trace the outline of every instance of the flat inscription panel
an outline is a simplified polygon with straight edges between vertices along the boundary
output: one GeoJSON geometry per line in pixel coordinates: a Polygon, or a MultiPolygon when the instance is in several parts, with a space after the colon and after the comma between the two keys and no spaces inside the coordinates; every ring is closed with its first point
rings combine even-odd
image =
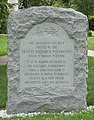
{"type": "Polygon", "coordinates": [[[69,38],[69,37],[65,30],[61,27],[60,26],[53,23],[47,23],[45,22],[34,26],[27,34],[24,39],[21,39],[20,42],[20,86],[21,88],[32,87],[55,87],[73,87],[74,75],[74,40],[69,38]]]}

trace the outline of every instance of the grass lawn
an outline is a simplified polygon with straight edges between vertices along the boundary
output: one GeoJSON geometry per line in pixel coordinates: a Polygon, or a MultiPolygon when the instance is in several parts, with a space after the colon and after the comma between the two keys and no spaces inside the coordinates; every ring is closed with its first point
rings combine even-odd
{"type": "Polygon", "coordinates": [[[6,104],[7,96],[7,84],[6,71],[6,66],[4,65],[0,65],[0,109],[3,108],[5,108],[6,104]]]}
{"type": "Polygon", "coordinates": [[[88,73],[87,87],[88,94],[87,97],[87,104],[90,105],[94,105],[94,57],[88,57],[88,70],[89,68],[88,73]]]}
{"type": "Polygon", "coordinates": [[[7,35],[0,35],[0,56],[8,54],[7,53],[7,35]]]}
{"type": "Polygon", "coordinates": [[[41,115],[41,114],[36,116],[35,114],[33,117],[20,117],[6,118],[2,118],[2,120],[94,120],[94,109],[90,111],[83,111],[74,113],[69,115],[62,114],[58,113],[60,114],[56,113],[58,114],[54,113],[50,114],[52,113],[49,113],[45,115],[41,115]]]}
{"type": "Polygon", "coordinates": [[[94,50],[94,30],[92,33],[92,37],[88,37],[88,49],[90,50],[94,50]]]}
{"type": "Polygon", "coordinates": [[[90,50],[94,50],[94,37],[89,37],[88,40],[88,49],[90,50]]]}

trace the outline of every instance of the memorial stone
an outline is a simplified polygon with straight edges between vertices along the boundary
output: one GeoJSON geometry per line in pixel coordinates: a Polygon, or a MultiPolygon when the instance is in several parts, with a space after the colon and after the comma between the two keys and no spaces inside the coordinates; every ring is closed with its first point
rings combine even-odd
{"type": "Polygon", "coordinates": [[[81,13],[76,11],[72,9],[59,8],[53,7],[47,7],[44,6],[40,7],[34,7],[14,12],[9,16],[8,35],[9,39],[8,44],[8,67],[7,71],[8,77],[8,93],[7,112],[8,114],[15,113],[42,112],[52,112],[69,111],[76,110],[85,109],[87,105],[86,102],[86,96],[87,92],[86,88],[87,70],[87,41],[88,21],[86,16],[81,13]]]}

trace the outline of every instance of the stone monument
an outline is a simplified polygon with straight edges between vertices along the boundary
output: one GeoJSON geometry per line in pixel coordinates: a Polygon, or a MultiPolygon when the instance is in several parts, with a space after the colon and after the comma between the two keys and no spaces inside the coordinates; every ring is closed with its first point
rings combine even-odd
{"type": "Polygon", "coordinates": [[[87,94],[86,90],[87,68],[87,41],[88,21],[86,16],[81,13],[76,11],[72,9],[59,8],[53,7],[47,7],[43,6],[41,7],[34,7],[26,9],[13,12],[9,17],[8,32],[9,39],[8,44],[8,67],[7,71],[8,77],[8,93],[7,112],[8,114],[12,113],[16,113],[41,112],[54,112],[67,111],[85,109],[87,105],[86,102],[86,94],[87,94]]]}

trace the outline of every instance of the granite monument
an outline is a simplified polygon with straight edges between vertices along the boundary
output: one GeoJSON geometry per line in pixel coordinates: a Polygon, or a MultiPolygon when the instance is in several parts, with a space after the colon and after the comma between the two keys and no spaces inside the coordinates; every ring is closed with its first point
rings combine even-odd
{"type": "Polygon", "coordinates": [[[86,87],[87,71],[87,41],[88,21],[86,16],[81,13],[69,8],[70,9],[51,7],[47,7],[43,6],[41,7],[34,7],[14,12],[9,16],[8,31],[8,35],[9,39],[8,44],[8,67],[7,71],[8,77],[8,93],[7,112],[8,114],[12,113],[16,113],[41,112],[54,112],[67,111],[85,109],[87,105],[86,103],[87,85],[86,87]]]}

